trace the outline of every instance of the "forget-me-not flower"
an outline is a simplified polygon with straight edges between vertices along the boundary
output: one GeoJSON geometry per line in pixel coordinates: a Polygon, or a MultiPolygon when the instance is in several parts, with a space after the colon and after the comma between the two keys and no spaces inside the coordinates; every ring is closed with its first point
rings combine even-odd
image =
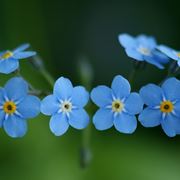
{"type": "Polygon", "coordinates": [[[143,102],[141,98],[138,93],[130,93],[131,90],[129,82],[124,78],[119,75],[114,78],[112,83],[111,88],[101,85],[103,86],[98,86],[92,90],[91,94],[91,98],[94,103],[101,108],[95,113],[95,114],[93,118],[93,122],[97,130],[105,130],[110,128],[114,125],[116,129],[117,130],[123,133],[127,133],[129,134],[134,132],[137,126],[137,121],[135,115],[141,112],[143,107],[143,102]]]}
{"type": "Polygon", "coordinates": [[[144,101],[147,106],[141,113],[139,116],[139,120],[144,127],[154,127],[160,125],[162,126],[162,128],[166,134],[170,137],[172,137],[180,133],[180,81],[175,78],[169,78],[163,83],[161,87],[158,86],[153,84],[149,84],[141,88],[140,93],[140,95],[144,101]]]}
{"type": "Polygon", "coordinates": [[[52,116],[49,123],[50,127],[50,130],[57,136],[59,136],[63,134],[68,130],[69,126],[71,126],[76,129],[82,129],[86,127],[88,125],[89,121],[89,117],[87,113],[84,109],[84,107],[88,102],[89,98],[89,94],[85,89],[84,87],[80,86],[73,87],[73,86],[70,80],[66,78],[62,77],[55,82],[53,94],[48,96],[44,98],[41,104],[41,111],[43,114],[52,116]]]}
{"type": "Polygon", "coordinates": [[[28,84],[21,78],[13,78],[8,81],[4,87],[5,88],[0,88],[0,127],[3,127],[6,133],[13,138],[20,137],[24,136],[27,130],[27,123],[26,119],[33,118],[39,114],[40,110],[40,101],[37,97],[30,95],[28,95],[28,84]]]}
{"type": "Polygon", "coordinates": [[[177,61],[178,66],[180,66],[180,51],[178,51],[164,45],[162,45],[158,46],[158,48],[159,50],[170,58],[176,61],[177,61]]]}
{"type": "Polygon", "coordinates": [[[30,45],[28,44],[24,44],[20,46],[15,49],[16,50],[11,51],[7,50],[2,52],[0,52],[0,73],[8,74],[13,72],[19,68],[19,60],[22,59],[23,59],[36,55],[36,52],[32,51],[23,51],[26,50],[30,45]]]}
{"type": "Polygon", "coordinates": [[[145,61],[156,66],[157,67],[161,69],[163,69],[165,64],[169,62],[169,58],[160,52],[156,50],[157,44],[156,40],[153,37],[144,35],[140,35],[136,37],[133,37],[128,34],[120,34],[118,38],[120,43],[125,49],[127,55],[132,58],[138,61],[145,61]]]}

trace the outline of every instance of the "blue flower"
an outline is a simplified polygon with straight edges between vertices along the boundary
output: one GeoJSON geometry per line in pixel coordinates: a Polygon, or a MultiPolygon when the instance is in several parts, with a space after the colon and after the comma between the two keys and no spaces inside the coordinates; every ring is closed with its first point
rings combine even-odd
{"type": "Polygon", "coordinates": [[[180,81],[175,78],[169,78],[163,83],[161,87],[157,86],[153,84],[149,84],[141,88],[140,93],[140,95],[144,101],[147,106],[141,113],[139,116],[139,120],[144,127],[154,127],[160,125],[162,126],[162,128],[166,134],[170,137],[172,137],[180,133],[180,81]]]}
{"type": "Polygon", "coordinates": [[[8,74],[11,73],[19,68],[19,60],[22,59],[23,59],[36,55],[36,52],[32,51],[23,51],[26,49],[31,45],[28,44],[24,44],[20,46],[19,47],[12,51],[7,50],[2,52],[0,52],[0,73],[8,74]]]}
{"type": "Polygon", "coordinates": [[[95,113],[95,114],[93,118],[93,122],[97,130],[105,130],[110,128],[114,125],[116,129],[120,132],[129,134],[134,132],[137,126],[137,121],[135,115],[141,112],[143,107],[143,103],[141,97],[136,93],[130,93],[130,85],[128,81],[124,78],[119,75],[114,78],[112,83],[111,88],[110,88],[106,86],[99,86],[93,89],[91,93],[91,98],[94,103],[101,108],[95,113]]]}
{"type": "Polygon", "coordinates": [[[132,58],[138,61],[145,61],[156,66],[157,67],[161,69],[163,69],[165,64],[169,62],[169,58],[160,52],[156,50],[157,45],[156,41],[153,37],[144,35],[140,35],[136,37],[133,37],[127,34],[120,34],[118,38],[120,43],[125,49],[127,55],[132,58]]]}
{"type": "Polygon", "coordinates": [[[84,109],[83,107],[88,103],[89,98],[89,94],[85,89],[84,87],[80,86],[73,87],[71,82],[68,78],[61,77],[55,82],[53,94],[48,96],[44,98],[41,104],[41,111],[43,114],[52,116],[49,123],[50,127],[50,130],[57,136],[59,136],[63,134],[68,130],[69,126],[69,125],[76,129],[82,129],[86,127],[89,123],[89,117],[87,113],[84,109]]]}
{"type": "Polygon", "coordinates": [[[27,123],[26,119],[33,118],[39,114],[40,110],[40,101],[37,97],[30,95],[26,94],[28,93],[28,84],[21,78],[13,78],[8,81],[4,87],[5,88],[0,88],[0,127],[3,127],[6,133],[11,137],[15,138],[24,136],[27,130],[27,123]]]}
{"type": "Polygon", "coordinates": [[[176,61],[177,61],[178,66],[180,66],[180,51],[178,51],[164,45],[162,45],[158,46],[158,48],[159,50],[170,58],[176,61]]]}

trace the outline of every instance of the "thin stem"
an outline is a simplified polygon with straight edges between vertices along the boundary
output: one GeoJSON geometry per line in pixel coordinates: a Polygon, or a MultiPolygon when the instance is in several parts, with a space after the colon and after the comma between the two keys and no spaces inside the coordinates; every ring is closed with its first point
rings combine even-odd
{"type": "Polygon", "coordinates": [[[134,79],[136,75],[137,71],[134,67],[133,69],[130,73],[128,78],[129,82],[131,85],[132,86],[134,79]]]}
{"type": "Polygon", "coordinates": [[[51,86],[52,87],[53,87],[55,82],[53,77],[51,75],[45,68],[41,68],[40,71],[40,72],[42,75],[47,81],[51,86]]]}

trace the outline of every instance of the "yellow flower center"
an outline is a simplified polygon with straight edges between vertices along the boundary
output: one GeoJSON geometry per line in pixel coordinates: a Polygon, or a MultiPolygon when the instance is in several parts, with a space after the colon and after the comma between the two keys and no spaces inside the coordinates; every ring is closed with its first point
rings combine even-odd
{"type": "Polygon", "coordinates": [[[177,55],[180,59],[180,52],[178,52],[177,55]]]}
{"type": "Polygon", "coordinates": [[[4,103],[3,108],[4,112],[8,114],[13,114],[16,110],[16,104],[15,103],[11,101],[8,101],[4,103]]]}
{"type": "Polygon", "coordinates": [[[112,108],[113,112],[121,112],[123,110],[124,106],[124,104],[119,100],[114,100],[112,103],[112,108]]]}
{"type": "Polygon", "coordinates": [[[143,47],[139,47],[138,50],[141,54],[146,55],[150,55],[151,53],[151,51],[147,48],[143,47]]]}
{"type": "Polygon", "coordinates": [[[173,111],[174,107],[173,103],[170,101],[163,101],[160,106],[160,110],[164,113],[171,113],[173,111]]]}
{"type": "Polygon", "coordinates": [[[13,56],[13,53],[10,51],[8,51],[4,53],[0,58],[1,59],[7,59],[13,56]]]}

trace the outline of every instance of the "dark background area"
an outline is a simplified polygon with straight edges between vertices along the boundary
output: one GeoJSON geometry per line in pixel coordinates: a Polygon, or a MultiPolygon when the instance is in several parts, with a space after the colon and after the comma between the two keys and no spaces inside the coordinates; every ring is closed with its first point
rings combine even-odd
{"type": "MultiPolygon", "coordinates": [[[[127,78],[132,69],[132,60],[126,56],[124,51],[117,41],[118,34],[126,32],[133,35],[137,35],[142,33],[155,36],[160,44],[166,44],[176,49],[180,49],[180,27],[179,23],[180,17],[179,9],[180,5],[178,0],[153,0],[149,1],[137,0],[102,1],[90,0],[78,0],[74,1],[60,0],[54,0],[48,1],[44,0],[0,0],[0,49],[12,49],[24,42],[29,42],[42,58],[47,68],[56,79],[62,75],[71,79],[74,84],[81,84],[78,74],[79,68],[77,62],[81,59],[88,59],[94,71],[93,87],[99,84],[109,85],[115,75],[120,74],[127,78]]],[[[88,168],[82,170],[79,165],[79,149],[81,145],[82,131],[78,131],[71,128],[64,136],[60,137],[53,136],[48,127],[49,118],[41,115],[37,118],[29,121],[29,130],[26,136],[21,139],[12,139],[7,136],[1,128],[0,133],[0,179],[5,180],[30,180],[34,179],[53,180],[60,179],[64,180],[99,179],[110,179],[117,180],[121,179],[134,180],[170,180],[179,180],[180,174],[180,138],[176,137],[172,139],[167,137],[162,131],[160,127],[149,129],[145,129],[139,125],[137,131],[132,135],[127,135],[121,134],[112,129],[104,132],[99,132],[92,127],[91,146],[93,157],[92,162],[88,168]]],[[[139,72],[134,82],[134,88],[137,90],[143,85],[150,82],[159,83],[166,74],[166,71],[162,71],[149,64],[144,70],[139,72]]],[[[42,76],[31,67],[29,66],[28,61],[21,61],[22,74],[37,88],[50,88],[42,76]]],[[[9,77],[1,74],[0,81],[2,86],[9,77]]]]}

